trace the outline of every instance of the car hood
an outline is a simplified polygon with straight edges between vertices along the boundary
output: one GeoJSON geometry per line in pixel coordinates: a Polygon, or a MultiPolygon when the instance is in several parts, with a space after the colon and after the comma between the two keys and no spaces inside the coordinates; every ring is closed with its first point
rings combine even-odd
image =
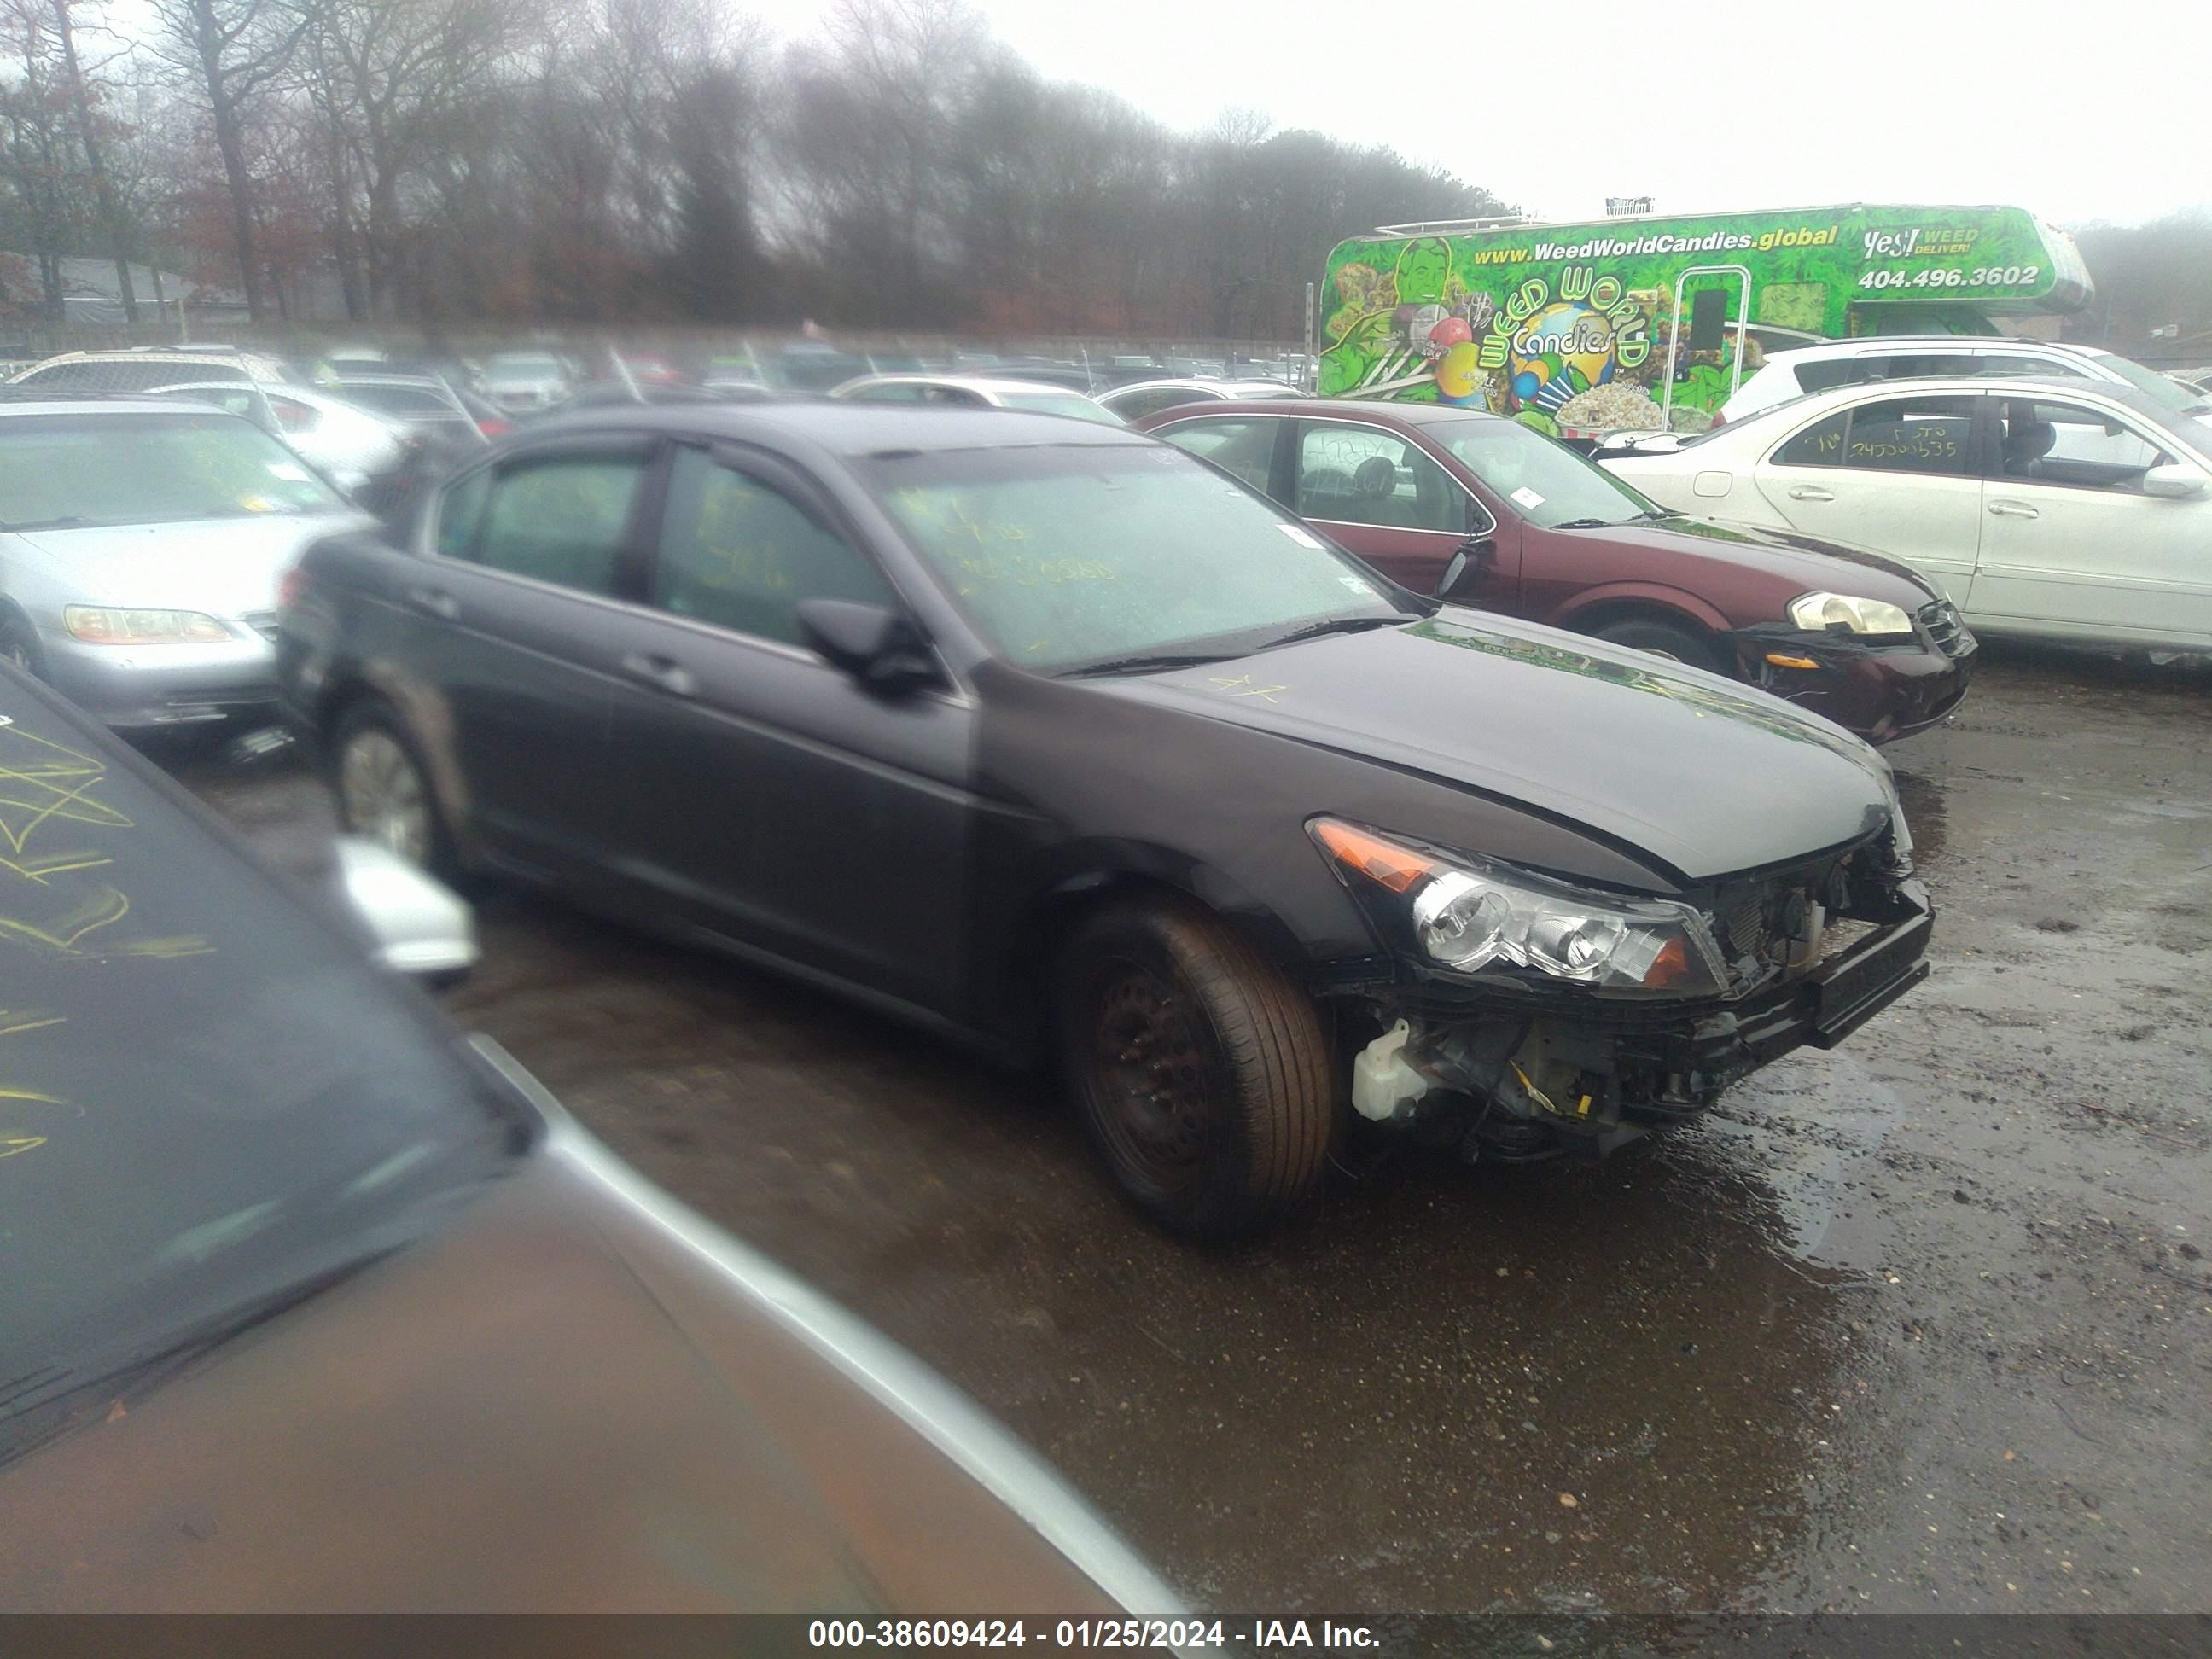
{"type": "MultiPolygon", "coordinates": [[[[1448,606],[1435,617],[1410,625],[1323,638],[1197,670],[1100,682],[1113,696],[1171,707],[1419,775],[1534,811],[1636,850],[1647,864],[1692,882],[1797,859],[1876,832],[1890,820],[1888,766],[1872,749],[1828,720],[1708,673],[1559,630],[1516,622],[1509,632],[1486,614],[1448,606]]],[[[1314,809],[1354,812],[1356,803],[1328,800],[1314,809]]],[[[1419,823],[1388,826],[1420,836],[1419,823]]]]}
{"type": "Polygon", "coordinates": [[[433,1234],[216,1350],[191,1371],[95,1416],[81,1430],[0,1470],[0,1516],[15,1541],[0,1561],[0,1601],[13,1610],[974,1613],[1174,1612],[1173,1597],[1054,1478],[916,1362],[670,1200],[596,1147],[566,1151],[532,1153],[433,1234]],[[980,1435],[999,1440],[984,1470],[961,1462],[980,1435]]]}
{"type": "Polygon", "coordinates": [[[374,527],[374,520],[361,514],[286,514],[27,532],[18,538],[44,556],[61,585],[85,601],[140,608],[183,608],[232,616],[275,609],[279,577],[316,538],[374,527]]]}
{"type": "Polygon", "coordinates": [[[1667,557],[1691,557],[1790,579],[1803,591],[1831,591],[1887,601],[1911,612],[1936,597],[1934,590],[1911,569],[1883,556],[1811,537],[1686,516],[1583,531],[1543,531],[1545,536],[1600,538],[1614,544],[1648,550],[1667,557]]]}

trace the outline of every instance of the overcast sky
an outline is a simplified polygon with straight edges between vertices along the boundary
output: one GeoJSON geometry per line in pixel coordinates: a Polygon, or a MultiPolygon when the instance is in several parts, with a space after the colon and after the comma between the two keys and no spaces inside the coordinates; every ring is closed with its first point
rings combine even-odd
{"type": "MultiPolygon", "coordinates": [[[[1441,166],[1543,217],[1596,216],[1607,195],[1650,195],[1662,212],[1869,201],[2014,203],[2060,222],[2133,222],[2212,201],[2206,118],[2212,9],[2183,0],[1954,3],[1953,0],[1566,0],[1538,7],[1461,3],[1387,5],[1347,0],[975,0],[998,34],[1047,77],[1103,86],[1178,129],[1204,126],[1232,105],[1441,166]]],[[[787,38],[812,26],[834,0],[730,0],[787,38]]]]}

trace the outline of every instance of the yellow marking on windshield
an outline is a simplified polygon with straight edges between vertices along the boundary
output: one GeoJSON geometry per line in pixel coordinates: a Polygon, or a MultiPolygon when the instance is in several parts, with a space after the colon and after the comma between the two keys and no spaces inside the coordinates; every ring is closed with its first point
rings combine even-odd
{"type": "Polygon", "coordinates": [[[1232,696],[1258,696],[1272,704],[1277,702],[1276,694],[1286,691],[1287,686],[1280,684],[1264,687],[1257,685],[1249,674],[1233,678],[1209,677],[1209,683],[1218,690],[1232,696]]]}
{"type": "Polygon", "coordinates": [[[83,854],[61,854],[53,859],[26,864],[0,857],[0,866],[43,886],[50,877],[106,866],[113,861],[106,857],[83,854]]]}
{"type": "Polygon", "coordinates": [[[78,907],[50,931],[0,915],[0,929],[49,946],[64,953],[75,954],[78,942],[88,935],[122,920],[130,911],[130,899],[119,890],[110,887],[78,907]]]}

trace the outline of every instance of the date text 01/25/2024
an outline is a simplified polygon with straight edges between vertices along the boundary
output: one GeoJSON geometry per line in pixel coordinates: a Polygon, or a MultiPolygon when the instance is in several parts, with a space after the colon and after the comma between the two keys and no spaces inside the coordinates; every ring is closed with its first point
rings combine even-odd
{"type": "Polygon", "coordinates": [[[1279,1652],[1318,1649],[1373,1651],[1380,1645],[1373,1632],[1361,1625],[1322,1620],[998,1619],[964,1620],[816,1620],[808,1624],[808,1646],[814,1649],[890,1650],[1025,1648],[1031,1644],[1054,1650],[1112,1649],[1179,1651],[1205,1650],[1279,1652]]]}

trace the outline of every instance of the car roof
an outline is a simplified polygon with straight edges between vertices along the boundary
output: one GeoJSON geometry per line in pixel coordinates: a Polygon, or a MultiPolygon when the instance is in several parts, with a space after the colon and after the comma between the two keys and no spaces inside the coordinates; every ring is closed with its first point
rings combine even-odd
{"type": "Polygon", "coordinates": [[[1112,389],[1114,396],[1148,389],[1204,390],[1233,394],[1240,388],[1249,391],[1259,388],[1282,389],[1286,383],[1264,379],[1239,379],[1181,377],[1158,377],[1129,383],[1112,389]]]}
{"type": "Polygon", "coordinates": [[[404,386],[419,388],[446,389],[446,383],[437,377],[429,375],[386,373],[338,373],[331,377],[335,383],[341,385],[404,386]]]}
{"type": "Polygon", "coordinates": [[[851,387],[884,384],[912,384],[939,385],[994,394],[1021,394],[1049,393],[1062,396],[1083,396],[1069,388],[1048,382],[1025,380],[1017,377],[982,376],[915,371],[878,374],[858,377],[834,389],[841,392],[851,387]]]}
{"type": "Polygon", "coordinates": [[[2113,355],[2097,347],[2023,336],[1901,334],[1887,336],[1861,336],[1841,339],[1820,341],[1767,350],[1765,356],[1770,364],[1778,360],[1834,356],[1854,356],[1870,351],[1902,349],[1943,350],[1952,349],[2030,349],[2063,356],[2100,356],[2113,355]]]}
{"type": "Polygon", "coordinates": [[[1290,396],[1237,398],[1212,402],[1180,405],[1159,411],[1150,419],[1158,421],[1243,412],[1279,414],[1309,419],[1348,416],[1413,427],[1448,421],[1474,420],[1497,421],[1506,419],[1480,408],[1383,400],[1327,398],[1290,396]]]}
{"type": "Polygon", "coordinates": [[[1928,376],[1867,382],[1829,388],[1771,407],[1806,410],[1827,403],[1847,402],[1865,395],[1881,398],[1972,395],[1992,396],[2061,396],[2071,399],[2100,399],[2123,405],[2155,424],[2171,427],[2176,415],[2139,389],[2125,382],[2087,380],[2069,375],[1988,377],[1928,376]]]}
{"type": "Polygon", "coordinates": [[[1077,443],[1097,446],[1141,446],[1153,441],[1127,428],[1022,410],[913,407],[855,400],[825,400],[781,403],[620,404],[548,418],[528,428],[532,439],[599,429],[653,430],[726,437],[737,441],[791,438],[838,457],[856,457],[892,451],[932,453],[1077,443]]]}
{"type": "MultiPolygon", "coordinates": [[[[49,416],[67,414],[178,416],[179,405],[173,401],[150,397],[94,393],[77,397],[56,396],[15,400],[0,398],[0,416],[49,416]]],[[[246,417],[210,405],[203,411],[227,419],[245,421],[246,417]]],[[[217,383],[229,389],[253,386],[253,382],[234,381],[217,383]]]]}

